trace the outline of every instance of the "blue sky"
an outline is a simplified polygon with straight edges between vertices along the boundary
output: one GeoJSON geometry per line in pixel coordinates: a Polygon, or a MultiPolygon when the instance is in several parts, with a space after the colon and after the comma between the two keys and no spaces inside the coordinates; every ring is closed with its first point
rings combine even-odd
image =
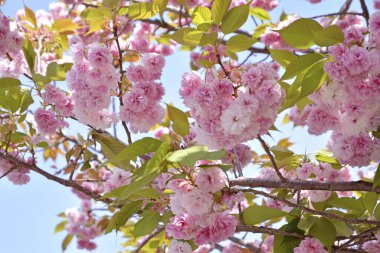
{"type": "MultiPolygon", "coordinates": [[[[69,189],[50,181],[36,174],[32,174],[30,183],[21,187],[13,185],[6,180],[0,180],[0,197],[1,201],[0,216],[0,242],[1,252],[14,253],[40,253],[61,252],[60,247],[64,234],[53,234],[54,226],[61,221],[56,215],[69,207],[79,205],[79,200],[73,195],[69,189]]],[[[178,93],[182,74],[189,70],[189,59],[187,53],[180,52],[168,57],[162,80],[166,89],[165,102],[172,102],[177,106],[182,107],[182,103],[179,98],[178,93]]],[[[325,0],[322,4],[310,5],[307,0],[281,0],[280,7],[271,13],[272,17],[278,17],[283,10],[287,13],[297,13],[305,17],[337,11],[344,1],[340,0],[325,0]]],[[[282,133],[275,134],[276,139],[290,136],[295,145],[292,150],[299,153],[312,152],[324,146],[328,136],[324,135],[318,137],[308,136],[305,129],[298,128],[293,130],[291,125],[281,126],[282,133]]],[[[7,16],[14,16],[18,9],[22,8],[24,3],[34,10],[42,8],[48,9],[49,0],[8,0],[2,10],[7,16]]],[[[116,252],[120,249],[119,244],[123,241],[113,233],[96,241],[99,247],[93,252],[98,253],[107,253],[116,252]]],[[[75,243],[68,248],[67,253],[81,252],[75,248],[75,243]]],[[[358,0],[355,0],[352,9],[360,11],[358,0]]],[[[40,162],[41,167],[51,172],[48,165],[40,162]]],[[[254,149],[259,146],[254,141],[252,145],[254,149]]],[[[373,1],[367,1],[371,6],[373,1]]]]}

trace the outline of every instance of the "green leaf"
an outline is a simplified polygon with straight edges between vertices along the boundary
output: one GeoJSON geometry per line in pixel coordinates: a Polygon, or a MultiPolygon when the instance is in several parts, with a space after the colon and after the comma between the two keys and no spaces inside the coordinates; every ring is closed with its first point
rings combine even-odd
{"type": "Polygon", "coordinates": [[[171,145],[167,142],[163,142],[158,148],[153,157],[148,161],[144,172],[149,171],[147,172],[151,172],[155,171],[160,168],[161,165],[164,160],[164,159],[170,150],[171,145]]]}
{"type": "Polygon", "coordinates": [[[318,31],[323,30],[323,27],[316,21],[310,19],[302,18],[293,22],[282,30],[277,31],[280,35],[283,41],[290,46],[300,49],[307,49],[314,45],[314,33],[318,31]]]}
{"type": "Polygon", "coordinates": [[[131,184],[124,186],[126,187],[120,187],[122,188],[121,195],[117,198],[122,201],[125,200],[134,195],[138,192],[142,190],[141,189],[151,183],[159,174],[159,172],[155,171],[154,171],[151,173],[138,178],[133,182],[131,184]]]}
{"type": "Polygon", "coordinates": [[[376,171],[373,182],[373,189],[375,189],[375,188],[380,186],[380,164],[379,164],[376,171]]]}
{"type": "Polygon", "coordinates": [[[195,30],[192,28],[186,27],[184,28],[179,29],[173,33],[170,37],[172,39],[179,43],[179,44],[192,47],[197,46],[200,42],[202,38],[204,32],[195,30]]]}
{"type": "Polygon", "coordinates": [[[80,28],[80,26],[76,23],[72,21],[74,20],[68,19],[56,19],[51,27],[59,33],[64,34],[70,34],[74,33],[76,29],[80,28]]]}
{"type": "Polygon", "coordinates": [[[330,46],[331,46],[342,43],[344,40],[344,35],[340,28],[336,25],[333,25],[326,28],[326,29],[314,31],[314,40],[317,45],[325,47],[330,46]]]}
{"type": "Polygon", "coordinates": [[[284,147],[278,146],[273,146],[272,145],[271,150],[274,154],[276,159],[281,160],[283,160],[292,156],[294,153],[288,149],[284,147]]]}
{"type": "MultiPolygon", "coordinates": [[[[96,131],[94,131],[90,134],[92,134],[92,138],[101,144],[102,148],[102,152],[109,161],[116,158],[114,157],[123,150],[127,146],[119,140],[108,134],[104,133],[100,133],[96,131]]],[[[123,169],[127,168],[130,164],[129,161],[114,161],[113,163],[118,167],[123,169]]]]}
{"type": "Polygon", "coordinates": [[[6,90],[10,88],[16,88],[20,86],[21,85],[21,81],[17,79],[9,77],[2,77],[4,78],[0,78],[0,90],[6,90]]]}
{"type": "Polygon", "coordinates": [[[31,94],[32,91],[30,90],[28,91],[23,91],[22,94],[23,94],[21,99],[20,108],[20,113],[21,113],[25,112],[34,101],[31,94]]]}
{"type": "Polygon", "coordinates": [[[317,62],[324,58],[324,56],[320,54],[314,53],[310,53],[298,57],[295,59],[288,65],[284,74],[281,78],[281,80],[286,80],[290,79],[294,77],[298,74],[307,69],[313,65],[317,62]]]}
{"type": "Polygon", "coordinates": [[[374,216],[376,219],[376,220],[380,221],[380,204],[378,204],[375,209],[374,212],[374,216]]]}
{"type": "Polygon", "coordinates": [[[37,22],[35,14],[32,10],[25,5],[24,4],[25,18],[25,19],[31,23],[34,27],[37,27],[37,22]]]}
{"type": "Polygon", "coordinates": [[[308,233],[309,234],[314,237],[320,241],[329,249],[331,249],[336,237],[336,230],[335,226],[327,219],[322,217],[316,220],[315,220],[313,224],[308,233]]]}
{"type": "Polygon", "coordinates": [[[318,219],[316,216],[306,216],[305,218],[300,220],[297,226],[298,228],[307,232],[311,227],[313,225],[314,221],[318,219]]]}
{"type": "Polygon", "coordinates": [[[243,211],[243,216],[244,224],[250,225],[254,225],[270,220],[274,218],[278,218],[283,217],[287,215],[287,213],[281,210],[265,206],[252,205],[247,208],[243,211]]]}
{"type": "Polygon", "coordinates": [[[363,203],[367,210],[368,210],[369,214],[372,214],[377,203],[378,199],[378,195],[374,192],[368,192],[364,195],[363,199],[363,203]]]}
{"type": "Polygon", "coordinates": [[[216,160],[220,159],[224,157],[226,153],[222,150],[218,151],[210,152],[206,146],[193,146],[183,150],[178,150],[172,153],[171,154],[167,159],[169,161],[174,162],[178,162],[189,167],[189,168],[193,168],[196,161],[201,160],[216,160]]]}
{"type": "Polygon", "coordinates": [[[332,152],[329,151],[325,149],[321,149],[317,151],[315,155],[317,161],[324,162],[332,164],[340,164],[338,160],[334,158],[332,152]]]}
{"type": "Polygon", "coordinates": [[[143,201],[138,200],[140,201],[134,201],[127,204],[122,207],[118,212],[114,214],[109,222],[107,227],[105,231],[106,234],[114,230],[115,228],[117,231],[120,227],[125,225],[125,224],[128,220],[134,214],[142,208],[143,202],[143,201]]]}
{"type": "Polygon", "coordinates": [[[116,8],[118,4],[121,1],[119,0],[103,0],[102,2],[102,6],[107,8],[112,9],[116,8]]]}
{"type": "Polygon", "coordinates": [[[182,136],[185,136],[189,134],[189,130],[190,128],[189,124],[188,119],[185,113],[177,108],[170,105],[167,105],[167,109],[168,113],[170,119],[173,123],[172,127],[175,132],[182,136]]]}
{"type": "Polygon", "coordinates": [[[58,233],[63,231],[65,230],[65,226],[68,222],[69,221],[65,220],[56,225],[54,232],[54,233],[58,233]]]}
{"type": "Polygon", "coordinates": [[[31,73],[34,73],[34,67],[36,54],[34,50],[33,46],[30,41],[26,36],[24,40],[23,52],[28,65],[31,73]]]}
{"type": "MultiPolygon", "coordinates": [[[[299,245],[301,241],[301,239],[296,237],[286,236],[282,236],[277,234],[274,237],[273,253],[293,253],[293,249],[299,245]]],[[[283,225],[280,229],[280,230],[288,232],[297,233],[302,235],[303,233],[297,226],[299,222],[299,218],[296,218],[287,224],[283,225]]]]}
{"type": "Polygon", "coordinates": [[[163,143],[159,140],[154,138],[149,137],[145,137],[142,139],[138,140],[134,142],[128,146],[123,148],[114,158],[108,162],[113,163],[117,161],[121,161],[132,160],[138,157],[139,156],[152,152],[156,151],[159,146],[163,143]]]}
{"type": "Polygon", "coordinates": [[[291,62],[296,60],[297,58],[297,56],[291,52],[287,50],[279,50],[269,49],[272,59],[278,63],[283,67],[286,68],[291,62]]]}
{"type": "Polygon", "coordinates": [[[86,20],[90,22],[90,28],[86,35],[102,30],[104,25],[112,18],[111,10],[107,8],[103,7],[98,7],[96,8],[89,8],[85,10],[81,13],[81,17],[86,20]]]}
{"type": "Polygon", "coordinates": [[[204,45],[214,44],[216,41],[218,37],[218,33],[214,32],[209,32],[211,33],[205,33],[203,34],[201,39],[199,43],[200,46],[206,46],[204,45]]]}
{"type": "Polygon", "coordinates": [[[205,23],[211,23],[212,19],[211,18],[211,12],[209,8],[201,6],[199,6],[195,8],[192,15],[192,22],[197,25],[199,25],[205,23]]]}
{"type": "Polygon", "coordinates": [[[57,62],[50,62],[48,66],[46,72],[46,77],[47,77],[51,80],[60,81],[64,81],[66,78],[66,72],[70,70],[72,65],[68,63],[59,65],[57,62]]]}
{"type": "Polygon", "coordinates": [[[134,229],[134,236],[137,237],[145,235],[151,234],[157,226],[159,221],[160,221],[160,214],[157,212],[152,210],[148,210],[144,212],[142,216],[144,216],[135,224],[134,229]]]}
{"type": "Polygon", "coordinates": [[[249,14],[255,17],[260,19],[261,20],[271,20],[271,18],[268,12],[265,10],[259,7],[255,7],[250,9],[249,14]]]}
{"type": "Polygon", "coordinates": [[[339,198],[334,198],[329,200],[328,203],[333,206],[338,208],[342,208],[348,210],[348,211],[352,211],[360,215],[364,213],[366,209],[364,205],[360,199],[358,199],[347,197],[341,197],[339,198]]]}
{"type": "Polygon", "coordinates": [[[61,247],[63,252],[64,251],[66,250],[68,246],[71,242],[73,238],[73,235],[71,234],[67,234],[63,241],[61,247]]]}
{"type": "Polygon", "coordinates": [[[348,237],[352,235],[353,231],[345,222],[339,220],[328,218],[325,219],[329,220],[335,227],[336,231],[338,235],[342,235],[343,236],[348,237]]]}
{"type": "Polygon", "coordinates": [[[246,4],[235,7],[228,11],[228,12],[222,20],[221,29],[224,34],[228,34],[233,32],[240,28],[246,21],[249,15],[249,11],[250,3],[246,4]]]}
{"type": "Polygon", "coordinates": [[[153,3],[158,6],[159,12],[161,16],[162,16],[168,4],[168,0],[153,0],[153,3]]]}
{"type": "Polygon", "coordinates": [[[306,97],[314,92],[320,88],[323,84],[327,76],[327,73],[323,71],[325,70],[323,68],[326,61],[326,59],[322,59],[313,65],[306,73],[302,82],[301,88],[301,92],[298,99],[300,99],[306,97]]]}
{"type": "Polygon", "coordinates": [[[233,165],[229,164],[206,164],[204,165],[199,165],[198,167],[205,169],[215,167],[217,167],[221,169],[225,172],[226,172],[232,168],[233,168],[233,165]]]}
{"type": "Polygon", "coordinates": [[[231,0],[214,0],[212,6],[211,11],[211,15],[213,20],[216,25],[219,25],[223,19],[227,12],[231,3],[231,0]]]}
{"type": "Polygon", "coordinates": [[[144,2],[140,3],[136,3],[132,4],[129,8],[128,15],[131,19],[135,20],[140,19],[148,19],[154,16],[159,12],[159,8],[157,5],[147,2],[144,2]]]}
{"type": "Polygon", "coordinates": [[[251,47],[257,40],[255,39],[253,39],[245,35],[239,34],[238,35],[232,36],[232,37],[228,39],[227,44],[226,42],[227,49],[233,52],[240,52],[245,50],[251,47]]]}

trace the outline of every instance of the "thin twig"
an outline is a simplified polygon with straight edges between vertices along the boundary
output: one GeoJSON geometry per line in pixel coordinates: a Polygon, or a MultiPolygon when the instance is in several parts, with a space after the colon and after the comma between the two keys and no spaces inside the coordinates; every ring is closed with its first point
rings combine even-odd
{"type": "Polygon", "coordinates": [[[135,253],[139,253],[142,248],[152,239],[157,236],[160,232],[161,232],[166,228],[163,226],[158,227],[153,233],[152,233],[148,236],[140,243],[138,247],[134,252],[135,253]]]}
{"type": "MultiPolygon", "coordinates": [[[[119,99],[120,106],[123,106],[123,101],[122,94],[123,96],[122,88],[122,84],[124,73],[123,67],[122,52],[118,37],[117,28],[116,22],[114,21],[113,31],[114,39],[116,43],[118,51],[118,58],[120,75],[120,79],[118,83],[119,93],[118,95],[119,99]]],[[[122,121],[122,125],[127,135],[128,141],[129,144],[133,143],[132,142],[131,134],[125,121],[122,121]]]]}
{"type": "Polygon", "coordinates": [[[265,142],[261,137],[262,136],[258,135],[257,138],[260,142],[262,146],[266,153],[269,157],[274,169],[275,169],[276,173],[280,179],[282,181],[286,181],[285,177],[281,174],[273,156],[269,148],[265,142]]]}

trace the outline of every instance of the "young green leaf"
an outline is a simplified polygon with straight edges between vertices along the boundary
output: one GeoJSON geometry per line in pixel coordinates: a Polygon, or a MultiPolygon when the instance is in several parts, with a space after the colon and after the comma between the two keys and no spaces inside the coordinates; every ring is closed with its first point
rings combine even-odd
{"type": "Polygon", "coordinates": [[[333,25],[326,28],[326,29],[314,31],[314,40],[317,45],[327,47],[327,46],[331,46],[342,43],[344,40],[344,35],[341,29],[336,25],[333,25]]]}
{"type": "Polygon", "coordinates": [[[316,21],[310,19],[302,18],[295,21],[283,29],[278,31],[277,31],[280,35],[283,41],[290,46],[299,49],[307,49],[311,47],[311,46],[315,44],[314,39],[314,33],[318,31],[323,30],[323,27],[316,21]]]}
{"type": "Polygon", "coordinates": [[[125,224],[128,220],[134,214],[141,209],[143,203],[140,199],[139,201],[134,201],[127,204],[122,207],[118,212],[114,214],[109,222],[107,227],[105,231],[106,234],[109,233],[115,229],[118,230],[120,227],[125,225],[125,224]]]}
{"type": "Polygon", "coordinates": [[[168,113],[170,119],[173,123],[172,127],[175,132],[182,136],[185,136],[189,134],[189,130],[190,128],[187,116],[186,115],[186,114],[177,108],[170,105],[167,105],[167,109],[168,113]]]}
{"type": "Polygon", "coordinates": [[[157,226],[159,221],[160,221],[160,215],[158,212],[151,210],[146,210],[142,215],[143,217],[138,221],[137,222],[134,227],[134,236],[137,237],[145,235],[151,234],[157,226]]]}
{"type": "Polygon", "coordinates": [[[287,213],[281,210],[265,206],[252,205],[247,208],[243,210],[243,216],[244,224],[250,225],[254,225],[270,220],[274,218],[278,218],[283,217],[287,215],[287,213]]]}
{"type": "Polygon", "coordinates": [[[214,0],[212,6],[211,11],[211,15],[213,20],[216,25],[219,25],[223,19],[227,12],[231,3],[231,0],[214,0]]]}
{"type": "Polygon", "coordinates": [[[335,226],[327,219],[322,217],[322,218],[315,220],[312,226],[309,230],[308,234],[309,234],[314,237],[320,241],[329,249],[331,249],[336,237],[337,232],[335,226]]]}
{"type": "Polygon", "coordinates": [[[228,12],[222,20],[221,29],[224,34],[228,34],[233,32],[240,28],[246,21],[248,19],[250,3],[246,4],[235,7],[228,11],[228,12]]]}
{"type": "Polygon", "coordinates": [[[258,7],[253,7],[255,8],[251,8],[249,12],[250,15],[260,19],[261,20],[271,20],[271,18],[268,12],[262,8],[258,7]]]}
{"type": "Polygon", "coordinates": [[[226,42],[227,49],[233,52],[240,52],[245,50],[251,47],[257,40],[255,39],[253,39],[245,35],[239,34],[238,35],[232,36],[232,37],[228,39],[227,44],[226,42]]]}

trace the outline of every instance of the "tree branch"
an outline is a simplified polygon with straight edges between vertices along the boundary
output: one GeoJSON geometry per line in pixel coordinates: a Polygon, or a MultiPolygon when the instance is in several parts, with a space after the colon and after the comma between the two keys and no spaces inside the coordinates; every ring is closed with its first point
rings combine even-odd
{"type": "Polygon", "coordinates": [[[267,179],[245,178],[238,178],[229,180],[230,186],[237,186],[255,188],[263,187],[266,188],[277,188],[299,190],[316,190],[339,191],[358,191],[373,192],[380,193],[380,189],[378,186],[372,191],[372,183],[361,181],[339,182],[312,181],[290,180],[283,181],[267,179]]]}
{"type": "Polygon", "coordinates": [[[261,253],[262,252],[261,249],[251,244],[247,243],[243,240],[239,238],[235,237],[229,237],[228,239],[233,242],[250,250],[253,252],[257,253],[261,253]]]}
{"type": "Polygon", "coordinates": [[[83,193],[93,199],[99,201],[109,204],[113,202],[111,199],[107,199],[103,198],[102,197],[101,195],[86,188],[72,181],[61,178],[51,174],[41,169],[35,165],[31,165],[22,161],[21,161],[16,158],[12,156],[1,153],[0,154],[0,158],[6,159],[7,160],[11,162],[17,167],[25,167],[43,176],[49,180],[54,181],[64,186],[68,187],[73,188],[83,193]]]}
{"type": "Polygon", "coordinates": [[[327,217],[342,221],[347,223],[354,224],[367,224],[380,226],[380,222],[378,221],[374,221],[365,219],[351,218],[353,219],[348,218],[344,218],[333,213],[329,213],[312,209],[306,207],[299,204],[292,203],[292,202],[284,198],[276,196],[274,196],[270,194],[265,192],[252,189],[244,189],[241,191],[245,192],[249,192],[260,195],[278,201],[280,201],[292,207],[298,208],[306,212],[307,212],[325,217],[327,217]]]}
{"type": "MultiPolygon", "coordinates": [[[[120,106],[123,106],[123,101],[122,94],[123,96],[122,87],[122,83],[124,74],[123,65],[122,52],[117,32],[117,28],[116,21],[114,21],[113,31],[114,39],[116,43],[118,51],[118,58],[120,75],[120,79],[118,83],[119,93],[118,95],[119,99],[120,106]]],[[[125,121],[122,121],[122,125],[127,135],[129,145],[130,144],[132,144],[132,141],[131,134],[125,121]]]]}
{"type": "Polygon", "coordinates": [[[363,15],[366,21],[366,22],[368,26],[369,14],[368,8],[365,2],[365,0],[360,0],[361,7],[363,12],[363,15]]]}
{"type": "Polygon", "coordinates": [[[277,175],[280,179],[282,182],[286,181],[285,177],[281,174],[273,156],[269,148],[265,142],[261,137],[262,136],[258,135],[257,138],[260,142],[262,146],[266,153],[269,157],[274,169],[275,169],[277,175]]]}

